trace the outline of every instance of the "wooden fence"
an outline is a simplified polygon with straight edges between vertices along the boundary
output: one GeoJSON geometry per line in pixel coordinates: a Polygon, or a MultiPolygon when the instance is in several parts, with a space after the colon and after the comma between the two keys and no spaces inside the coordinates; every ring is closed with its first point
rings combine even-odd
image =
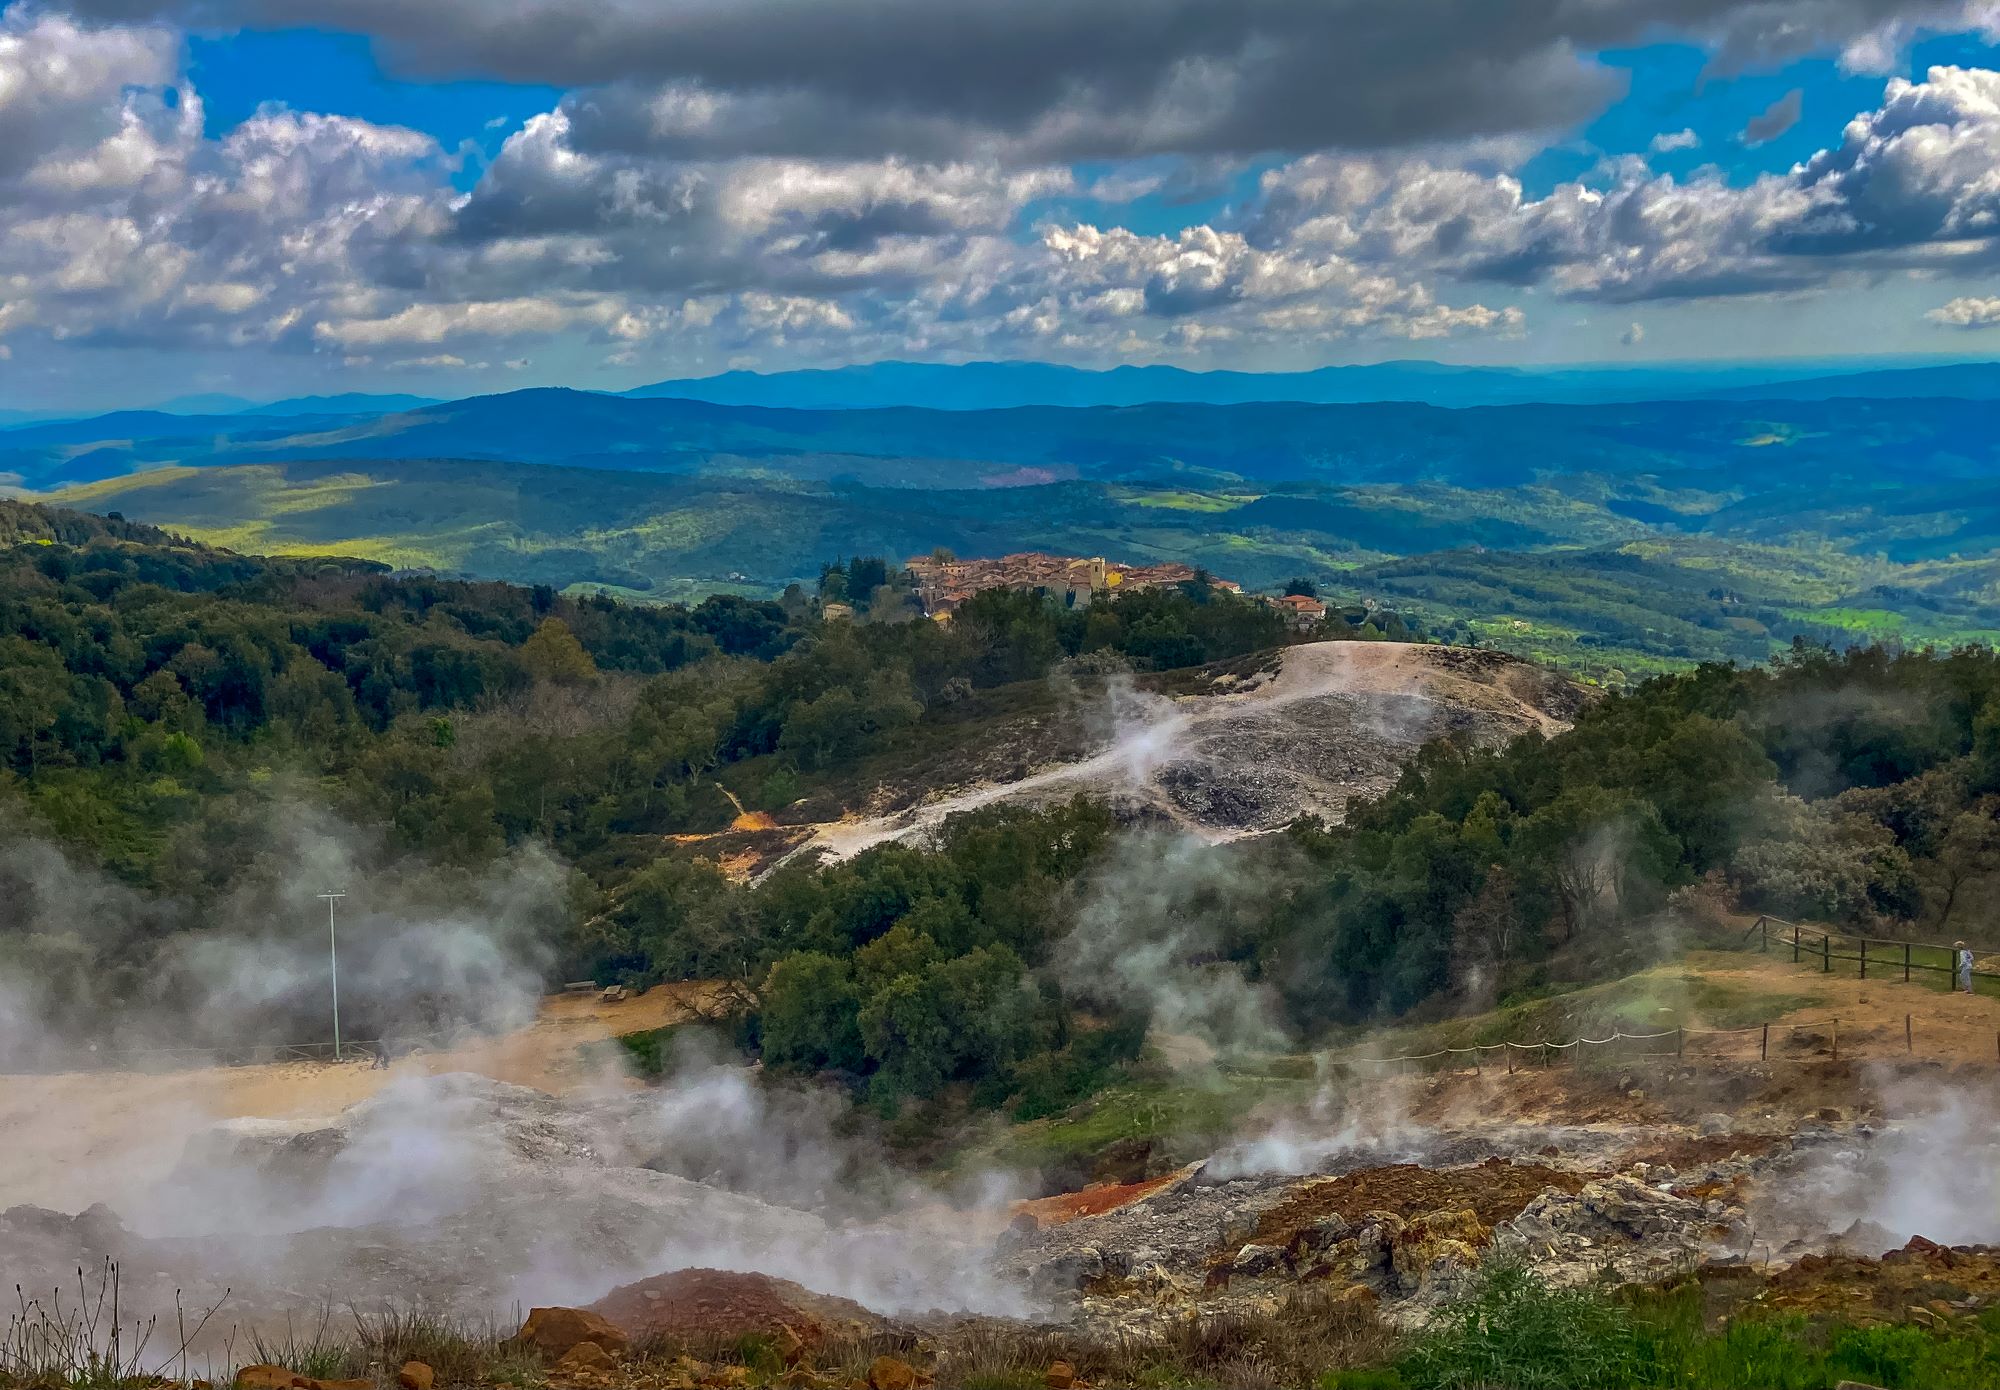
{"type": "MultiPolygon", "coordinates": [[[[1817,963],[1825,974],[1834,972],[1836,962],[1855,965],[1859,977],[1918,982],[1936,982],[1944,991],[1955,988],[1957,946],[1838,933],[1822,927],[1804,926],[1766,915],[1758,918],[1745,937],[1755,939],[1759,952],[1789,952],[1794,963],[1808,966],[1817,963]]],[[[1974,992],[2000,995],[2000,970],[1993,969],[1994,960],[1990,953],[1984,960],[1975,952],[1971,975],[1974,992]]]]}

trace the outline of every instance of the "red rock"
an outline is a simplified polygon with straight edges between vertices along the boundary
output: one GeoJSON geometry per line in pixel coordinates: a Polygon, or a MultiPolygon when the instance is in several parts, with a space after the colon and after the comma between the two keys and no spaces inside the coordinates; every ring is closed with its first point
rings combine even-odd
{"type": "Polygon", "coordinates": [[[234,1390],[311,1390],[312,1381],[284,1367],[265,1362],[244,1367],[238,1371],[233,1381],[234,1390]]]}
{"type": "Polygon", "coordinates": [[[905,1362],[889,1356],[878,1356],[870,1365],[867,1382],[871,1390],[918,1390],[924,1379],[916,1369],[905,1362]]]}
{"type": "Polygon", "coordinates": [[[428,1364],[413,1360],[405,1363],[398,1372],[397,1381],[402,1390],[432,1390],[435,1383],[435,1372],[428,1364]]]}
{"type": "Polygon", "coordinates": [[[622,1329],[597,1312],[586,1309],[556,1307],[532,1309],[516,1338],[518,1344],[535,1350],[548,1359],[559,1359],[581,1342],[594,1342],[603,1350],[623,1350],[630,1340],[622,1329]]]}
{"type": "Polygon", "coordinates": [[[557,1361],[554,1370],[571,1374],[578,1371],[607,1372],[616,1370],[617,1362],[606,1350],[594,1341],[584,1341],[576,1344],[557,1361]]]}

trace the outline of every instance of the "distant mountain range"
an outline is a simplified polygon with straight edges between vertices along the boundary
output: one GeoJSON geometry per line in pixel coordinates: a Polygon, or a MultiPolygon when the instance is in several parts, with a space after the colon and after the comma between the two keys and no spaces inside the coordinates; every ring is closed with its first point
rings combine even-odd
{"type": "Polygon", "coordinates": [[[1100,371],[1033,362],[981,362],[951,365],[891,361],[833,369],[775,373],[731,372],[709,377],[660,382],[623,393],[634,398],[676,398],[730,405],[801,409],[867,409],[906,406],[959,411],[1035,406],[1126,406],[1159,403],[1235,404],[1261,402],[1336,404],[1403,402],[1455,407],[1523,403],[1592,403],[1701,398],[1822,399],[1846,395],[2000,397],[2000,363],[1875,367],[1871,364],[1798,363],[1758,366],[1535,370],[1452,366],[1423,361],[1329,367],[1294,373],[1196,372],[1170,366],[1126,366],[1100,371]]]}
{"type": "Polygon", "coordinates": [[[1785,486],[1988,478],[2000,463],[1990,401],[1966,399],[1703,400],[1446,408],[1423,404],[1177,403],[1091,408],[1032,406],[989,411],[772,409],[665,398],[645,399],[543,388],[375,414],[185,416],[141,411],[18,426],[0,433],[0,471],[31,490],[94,481],[161,467],[326,460],[456,459],[756,479],[769,483],[986,490],[1077,480],[1200,487],[1293,482],[1500,487],[1574,475],[1678,479],[1712,473],[1733,489],[1764,479],[1785,486]]]}
{"type": "MultiPolygon", "coordinates": [[[[1263,403],[1330,404],[1407,403],[1459,408],[1509,404],[1600,404],[1692,400],[1823,400],[1860,397],[2000,400],[2000,363],[1888,364],[1851,360],[1716,367],[1518,369],[1404,361],[1288,372],[1192,371],[1160,364],[1093,370],[1036,362],[919,363],[891,361],[838,368],[771,373],[739,372],[659,382],[621,393],[592,392],[580,394],[782,410],[835,411],[907,408],[960,412],[1037,407],[1083,408],[1173,404],[1231,405],[1263,403]]],[[[163,414],[191,421],[241,417],[300,420],[376,417],[454,403],[411,393],[352,393],[304,396],[262,403],[227,394],[182,396],[145,409],[94,416],[45,411],[0,410],[0,431],[85,419],[108,421],[163,414]]]]}

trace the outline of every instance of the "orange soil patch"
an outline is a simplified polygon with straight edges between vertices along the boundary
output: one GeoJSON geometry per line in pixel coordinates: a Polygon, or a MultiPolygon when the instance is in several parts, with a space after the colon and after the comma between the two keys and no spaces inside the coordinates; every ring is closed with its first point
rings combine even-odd
{"type": "Polygon", "coordinates": [[[731,830],[740,832],[773,830],[778,828],[777,822],[769,813],[761,812],[745,812],[735,817],[730,826],[731,830]]]}
{"type": "Polygon", "coordinates": [[[1589,1180],[1587,1175],[1531,1164],[1515,1164],[1496,1158],[1471,1168],[1432,1170],[1412,1164],[1398,1164],[1358,1171],[1302,1186],[1261,1216],[1252,1239],[1253,1243],[1284,1245],[1316,1221],[1334,1214],[1356,1223],[1371,1211],[1385,1211],[1409,1219],[1442,1210],[1470,1210],[1489,1228],[1518,1216],[1533,1199],[1551,1189],[1575,1194],[1589,1180]]]}
{"type": "Polygon", "coordinates": [[[1033,1216],[1040,1226],[1051,1226],[1120,1209],[1163,1189],[1176,1181],[1181,1175],[1177,1173],[1158,1178],[1128,1184],[1095,1183],[1078,1192],[1024,1201],[1014,1205],[1015,1213],[1033,1216]]]}
{"type": "Polygon", "coordinates": [[[842,1298],[818,1294],[796,1283],[760,1274],[694,1268],[671,1272],[619,1288],[589,1307],[634,1338],[662,1337],[680,1340],[776,1333],[787,1326],[806,1342],[867,1337],[886,1330],[886,1322],[861,1305],[842,1298]]]}

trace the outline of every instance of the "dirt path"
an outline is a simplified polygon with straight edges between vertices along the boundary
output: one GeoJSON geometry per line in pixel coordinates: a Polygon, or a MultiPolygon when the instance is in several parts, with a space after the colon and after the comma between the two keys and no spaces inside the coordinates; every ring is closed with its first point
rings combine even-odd
{"type": "Polygon", "coordinates": [[[151,1184],[176,1163],[187,1138],[221,1119],[298,1120],[330,1116],[376,1093],[396,1074],[470,1072],[554,1093],[637,1084],[608,1066],[591,1064],[581,1053],[586,1044],[687,1020],[712,994],[712,985],[666,985],[614,1004],[589,996],[551,996],[534,1022],[515,1032],[444,1051],[407,1056],[384,1071],[365,1061],[339,1064],[298,1063],[149,1072],[117,1071],[0,1077],[0,1209],[23,1203],[69,1210],[151,1184]]]}
{"type": "MultiPolygon", "coordinates": [[[[1773,951],[1772,955],[1744,954],[1741,965],[1703,967],[1703,978],[1725,988],[1776,995],[1811,995],[1815,1004],[1778,1015],[1775,1024],[1785,1028],[1826,1032],[1837,1023],[1843,1053],[1857,1057],[1906,1055],[1951,1063],[2000,1061],[2000,998],[1948,992],[1933,982],[1903,984],[1900,979],[1859,978],[1853,963],[1836,962],[1832,972],[1793,962],[1773,951]],[[1909,1022],[1908,1050],[1905,1046],[1905,1017],[1909,1022]]],[[[1773,1053],[1778,1055],[1774,1028],[1773,1053]]]]}

